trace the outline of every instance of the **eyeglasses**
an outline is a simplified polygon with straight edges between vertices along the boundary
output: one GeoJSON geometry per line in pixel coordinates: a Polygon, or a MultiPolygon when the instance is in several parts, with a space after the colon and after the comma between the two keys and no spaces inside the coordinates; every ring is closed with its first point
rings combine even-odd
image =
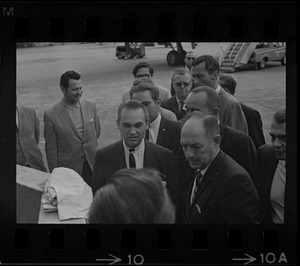
{"type": "Polygon", "coordinates": [[[136,75],[136,78],[149,77],[150,77],[150,74],[143,74],[139,75],[136,75]]]}
{"type": "Polygon", "coordinates": [[[190,84],[191,83],[184,82],[178,82],[173,84],[177,85],[175,86],[181,87],[183,83],[184,87],[188,87],[190,84]]]}
{"type": "Polygon", "coordinates": [[[185,59],[190,60],[195,60],[195,58],[188,57],[185,59]]]}

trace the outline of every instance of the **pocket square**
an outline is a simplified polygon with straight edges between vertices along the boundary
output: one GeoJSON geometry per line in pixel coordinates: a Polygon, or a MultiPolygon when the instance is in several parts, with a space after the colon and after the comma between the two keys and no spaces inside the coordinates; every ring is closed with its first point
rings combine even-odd
{"type": "Polygon", "coordinates": [[[199,214],[201,214],[201,209],[199,205],[197,204],[196,203],[196,208],[199,214]]]}
{"type": "Polygon", "coordinates": [[[89,122],[93,122],[94,121],[93,117],[92,120],[91,118],[89,122]]]}

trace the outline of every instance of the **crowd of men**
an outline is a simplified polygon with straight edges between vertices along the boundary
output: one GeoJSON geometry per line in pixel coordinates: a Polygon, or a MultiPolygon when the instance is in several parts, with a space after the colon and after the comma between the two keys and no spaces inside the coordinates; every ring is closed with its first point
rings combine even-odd
{"type": "MultiPolygon", "coordinates": [[[[219,74],[219,64],[211,55],[204,55],[197,57],[191,52],[187,52],[185,60],[186,66],[173,72],[170,90],[154,84],[152,79],[154,70],[147,62],[140,62],[133,69],[133,86],[124,92],[118,110],[117,123],[120,133],[120,140],[105,147],[98,147],[98,139],[101,133],[100,123],[95,102],[81,98],[82,92],[82,83],[80,74],[74,71],[68,71],[61,76],[60,85],[63,96],[62,100],[44,112],[44,131],[46,156],[50,173],[57,167],[66,167],[75,170],[93,190],[94,200],[90,210],[90,222],[97,223],[188,223],[205,224],[244,223],[248,224],[269,223],[285,223],[294,216],[296,211],[291,199],[294,195],[286,177],[286,111],[284,107],[278,109],[270,119],[272,121],[270,131],[272,145],[266,145],[263,132],[261,117],[258,111],[238,101],[235,96],[236,81],[230,76],[219,74]]],[[[46,172],[39,146],[39,122],[33,108],[17,105],[16,111],[17,131],[17,164],[28,166],[46,172]]]]}

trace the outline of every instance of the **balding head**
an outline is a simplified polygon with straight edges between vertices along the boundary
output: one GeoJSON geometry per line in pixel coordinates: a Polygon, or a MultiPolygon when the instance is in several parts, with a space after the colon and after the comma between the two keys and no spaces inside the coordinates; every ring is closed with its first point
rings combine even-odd
{"type": "Polygon", "coordinates": [[[192,113],[196,111],[203,113],[205,115],[213,115],[217,117],[218,120],[219,110],[219,97],[215,90],[213,88],[206,86],[201,86],[193,89],[187,97],[185,101],[185,106],[188,114],[192,113]]]}
{"type": "Polygon", "coordinates": [[[195,112],[184,124],[182,128],[181,135],[181,144],[186,158],[190,165],[194,169],[205,169],[212,161],[215,157],[220,148],[221,137],[220,136],[220,131],[216,117],[212,116],[206,116],[199,112],[195,112]]]}

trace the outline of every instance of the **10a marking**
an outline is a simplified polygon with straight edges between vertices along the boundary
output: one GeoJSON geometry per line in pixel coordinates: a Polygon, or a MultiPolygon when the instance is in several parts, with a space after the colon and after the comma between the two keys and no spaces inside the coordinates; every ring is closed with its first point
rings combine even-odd
{"type": "Polygon", "coordinates": [[[280,253],[280,255],[278,261],[277,260],[277,259],[274,253],[270,252],[271,253],[263,254],[265,253],[260,253],[261,261],[261,263],[273,264],[274,263],[288,263],[286,256],[284,252],[280,253]]]}
{"type": "Polygon", "coordinates": [[[144,262],[144,257],[142,255],[138,254],[133,256],[133,259],[131,254],[130,253],[128,256],[129,260],[128,264],[131,265],[133,260],[133,264],[136,265],[142,265],[144,262]]]}

